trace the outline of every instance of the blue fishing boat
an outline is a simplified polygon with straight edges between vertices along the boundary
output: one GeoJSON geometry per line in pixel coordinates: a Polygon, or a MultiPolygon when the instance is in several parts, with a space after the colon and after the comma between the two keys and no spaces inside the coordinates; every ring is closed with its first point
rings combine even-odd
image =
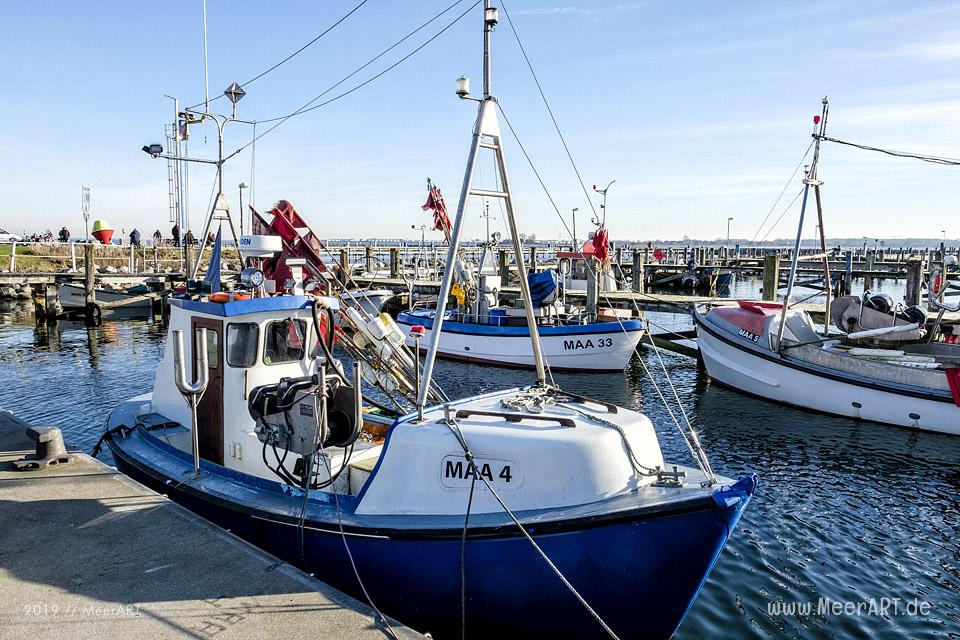
{"type": "MultiPolygon", "coordinates": [[[[548,385],[527,283],[521,282],[537,379],[531,386],[451,400],[431,377],[453,276],[446,270],[434,326],[421,374],[418,357],[404,347],[402,334],[382,316],[355,325],[352,366],[340,363],[333,350],[334,319],[340,300],[295,294],[261,298],[262,288],[252,287],[250,300],[237,296],[172,301],[167,340],[152,392],[120,404],[110,413],[103,438],[123,472],[253,543],[414,628],[438,638],[599,638],[670,637],[684,618],[758,485],[754,474],[732,480],[715,475],[691,425],[677,424],[693,455],[693,468],[665,461],[654,426],[644,414],[548,385]],[[381,391],[412,397],[414,409],[392,420],[382,442],[365,434],[363,381],[375,380],[381,391]],[[403,375],[413,365],[415,386],[403,375]]],[[[485,56],[485,85],[446,265],[455,264],[463,210],[479,148],[491,148],[505,177],[494,99],[489,94],[489,56],[485,56]]],[[[486,0],[483,18],[485,52],[498,14],[486,0]]],[[[518,239],[508,184],[503,180],[508,223],[518,239]]],[[[522,253],[514,240],[518,266],[523,270],[522,253]]]]}
{"type": "Polygon", "coordinates": [[[470,637],[595,637],[602,631],[595,614],[620,637],[667,637],[678,626],[737,522],[757,483],[751,475],[735,482],[664,462],[652,424],[642,414],[542,385],[494,393],[433,406],[394,420],[383,443],[358,438],[363,419],[351,383],[310,350],[318,330],[326,340],[324,315],[337,301],[287,295],[230,302],[173,300],[166,348],[152,393],[121,404],[108,417],[106,441],[120,470],[225,528],[411,626],[440,638],[457,636],[465,619],[470,637]],[[194,335],[190,350],[206,383],[197,403],[187,402],[176,381],[186,374],[182,335],[194,335]],[[588,602],[594,615],[577,602],[588,602]]]}

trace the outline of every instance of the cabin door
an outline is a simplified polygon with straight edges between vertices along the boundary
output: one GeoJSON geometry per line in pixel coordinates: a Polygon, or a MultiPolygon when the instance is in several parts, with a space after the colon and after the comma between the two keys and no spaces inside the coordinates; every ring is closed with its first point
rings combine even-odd
{"type": "MultiPolygon", "coordinates": [[[[218,464],[223,465],[224,432],[223,417],[223,343],[222,339],[223,323],[218,320],[199,318],[192,318],[192,354],[198,354],[199,329],[207,328],[207,350],[209,370],[209,380],[208,385],[199,402],[197,412],[199,449],[199,457],[218,464]]],[[[193,363],[193,380],[198,378],[196,355],[191,359],[193,363]]]]}

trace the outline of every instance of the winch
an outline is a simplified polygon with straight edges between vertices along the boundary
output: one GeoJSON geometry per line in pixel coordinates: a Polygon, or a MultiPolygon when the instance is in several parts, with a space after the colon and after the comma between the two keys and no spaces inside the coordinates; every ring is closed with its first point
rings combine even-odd
{"type": "Polygon", "coordinates": [[[283,378],[278,383],[259,386],[251,391],[248,402],[248,411],[256,423],[255,432],[264,449],[265,461],[267,447],[272,447],[277,461],[276,468],[271,467],[278,476],[289,483],[300,485],[304,481],[295,477],[303,475],[303,460],[298,460],[292,472],[285,468],[284,463],[289,452],[308,459],[323,449],[334,447],[349,448],[358,438],[362,426],[360,389],[358,379],[351,386],[338,374],[324,372],[307,376],[283,378]]]}

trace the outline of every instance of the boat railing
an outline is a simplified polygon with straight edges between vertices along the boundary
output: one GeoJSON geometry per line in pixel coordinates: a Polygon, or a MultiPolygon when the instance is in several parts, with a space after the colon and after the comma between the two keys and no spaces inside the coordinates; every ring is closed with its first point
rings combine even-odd
{"type": "Polygon", "coordinates": [[[549,422],[555,422],[565,427],[574,428],[576,425],[574,420],[570,418],[560,416],[540,415],[531,415],[522,413],[481,410],[459,409],[456,414],[457,419],[464,419],[473,416],[500,417],[509,422],[534,421],[549,422]]]}
{"type": "MultiPolygon", "coordinates": [[[[448,321],[471,324],[480,324],[494,326],[513,326],[507,324],[507,319],[513,317],[502,315],[476,314],[468,312],[456,311],[448,315],[448,321]]],[[[589,323],[586,314],[578,313],[569,318],[554,313],[537,318],[539,326],[577,326],[589,323]]],[[[518,316],[517,318],[525,323],[525,318],[518,316]]]]}

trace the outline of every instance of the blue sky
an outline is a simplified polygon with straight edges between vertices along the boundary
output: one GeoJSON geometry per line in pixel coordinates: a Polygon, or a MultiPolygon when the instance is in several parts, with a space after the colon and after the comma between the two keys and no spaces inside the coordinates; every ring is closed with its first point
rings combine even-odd
{"type": "MultiPolygon", "coordinates": [[[[733,237],[788,237],[796,230],[796,205],[770,233],[759,227],[803,155],[822,96],[831,96],[830,134],[845,141],[960,158],[960,4],[943,2],[581,2],[510,0],[506,3],[587,185],[617,180],[610,190],[608,222],[613,239],[719,238],[731,216],[733,237]]],[[[143,144],[160,141],[173,106],[164,93],[193,104],[203,98],[201,0],[4,3],[0,18],[0,120],[0,227],[17,232],[69,226],[76,236],[81,229],[80,186],[92,187],[93,213],[119,228],[168,231],[166,164],[139,151],[143,144]]],[[[452,208],[457,199],[476,106],[455,99],[454,79],[466,73],[480,89],[480,7],[386,76],[337,102],[290,120],[256,144],[256,206],[265,210],[284,197],[325,237],[418,237],[427,175],[442,187],[452,208]]],[[[825,145],[820,168],[829,236],[960,236],[960,169],[825,145]]],[[[262,121],[292,111],[454,1],[368,1],[352,17],[285,65],[247,86],[238,116],[262,121]]],[[[207,0],[210,95],[251,78],[306,43],[354,6],[359,0],[275,3],[207,0]]],[[[587,228],[587,204],[502,13],[494,38],[494,90],[563,213],[579,207],[578,229],[587,228]]],[[[561,237],[562,226],[511,136],[505,131],[507,158],[521,229],[541,237],[561,237]]],[[[192,226],[199,231],[213,180],[212,168],[194,164],[190,184],[192,226]]],[[[466,1],[343,87],[367,78],[409,51],[470,5],[466,1]]],[[[237,206],[237,184],[250,181],[251,157],[248,149],[226,164],[227,197],[237,206]]],[[[214,127],[193,128],[190,155],[212,157],[217,152],[214,127]]],[[[481,201],[472,201],[466,219],[467,237],[482,236],[481,201]]],[[[227,149],[235,149],[252,137],[245,124],[227,125],[227,149]]],[[[801,187],[797,176],[772,220],[801,187]]],[[[482,164],[482,176],[489,187],[493,166],[482,164]]],[[[493,204],[494,228],[503,228],[502,216],[493,204]]]]}

